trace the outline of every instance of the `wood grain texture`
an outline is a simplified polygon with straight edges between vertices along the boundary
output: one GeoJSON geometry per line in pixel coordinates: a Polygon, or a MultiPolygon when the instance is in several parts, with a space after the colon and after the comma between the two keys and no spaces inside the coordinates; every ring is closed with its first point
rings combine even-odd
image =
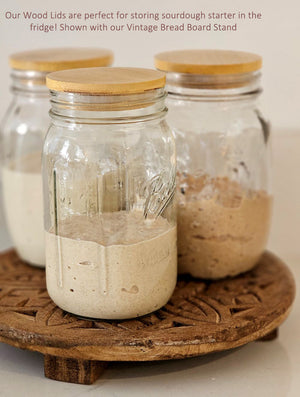
{"type": "Polygon", "coordinates": [[[46,377],[54,380],[72,383],[83,384],[91,384],[95,382],[99,377],[106,367],[105,363],[103,363],[96,361],[84,360],[80,360],[65,358],[57,357],[49,355],[44,355],[44,372],[46,377]]]}
{"type": "Polygon", "coordinates": [[[49,74],[46,79],[47,87],[52,90],[62,92],[67,92],[100,95],[112,95],[131,94],[142,93],[146,91],[164,87],[166,78],[164,73],[156,70],[140,68],[134,68],[118,67],[108,68],[95,68],[81,69],[65,70],[49,74]]]}
{"type": "Polygon", "coordinates": [[[262,57],[256,54],[242,51],[216,50],[195,50],[184,50],[163,52],[156,55],[155,58],[155,67],[160,70],[170,72],[210,75],[235,74],[248,73],[261,69],[262,65],[262,57]]]}
{"type": "Polygon", "coordinates": [[[0,341],[19,347],[40,352],[47,355],[70,359],[104,361],[134,361],[163,360],[190,357],[233,348],[263,337],[271,332],[282,323],[289,313],[295,294],[295,284],[290,272],[280,259],[270,253],[265,253],[257,267],[251,271],[235,278],[212,282],[185,278],[179,280],[173,296],[166,306],[154,313],[132,320],[112,321],[85,319],[78,318],[58,308],[51,300],[47,294],[44,271],[24,264],[13,250],[0,255],[0,341]]]}
{"type": "Polygon", "coordinates": [[[10,66],[15,69],[20,70],[31,70],[45,72],[49,72],[68,69],[93,67],[108,66],[112,64],[113,60],[113,52],[107,49],[97,48],[64,47],[62,48],[39,49],[15,53],[10,56],[10,66]]]}
{"type": "Polygon", "coordinates": [[[265,342],[267,342],[272,341],[278,337],[278,328],[276,328],[268,334],[259,339],[258,341],[265,342]]]}

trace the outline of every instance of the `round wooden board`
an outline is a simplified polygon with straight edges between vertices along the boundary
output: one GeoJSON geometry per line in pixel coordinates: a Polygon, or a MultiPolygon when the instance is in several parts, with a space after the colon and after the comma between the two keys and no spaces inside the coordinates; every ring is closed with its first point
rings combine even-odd
{"type": "Polygon", "coordinates": [[[233,348],[268,335],[282,323],[289,313],[295,294],[295,284],[290,271],[280,259],[268,252],[264,254],[255,269],[240,276],[218,281],[204,281],[186,277],[180,278],[173,296],[166,306],[156,312],[137,319],[116,321],[82,319],[65,312],[56,306],[49,297],[46,290],[44,270],[31,267],[22,262],[13,250],[0,254],[0,341],[19,347],[40,352],[45,355],[45,370],[48,377],[80,383],[92,383],[96,372],[91,366],[96,361],[143,361],[185,358],[233,348]],[[70,360],[64,369],[70,373],[60,376],[48,372],[55,368],[62,368],[62,363],[58,360],[70,360]],[[78,361],[82,364],[83,372],[89,372],[91,376],[71,379],[69,375],[78,370],[78,361]]]}

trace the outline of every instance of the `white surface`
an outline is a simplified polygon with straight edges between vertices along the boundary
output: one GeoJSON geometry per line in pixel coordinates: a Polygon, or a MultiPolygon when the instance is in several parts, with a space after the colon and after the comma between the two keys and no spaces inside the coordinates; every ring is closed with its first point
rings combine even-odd
{"type": "MultiPolygon", "coordinates": [[[[267,0],[253,0],[249,1],[233,0],[163,0],[154,0],[150,1],[140,0],[123,1],[119,0],[90,0],[82,2],[71,0],[53,0],[46,2],[39,0],[1,0],[0,5],[0,84],[1,88],[0,105],[0,119],[5,112],[9,98],[9,74],[8,57],[11,53],[30,49],[63,46],[91,46],[110,47],[115,53],[115,66],[130,66],[153,67],[153,55],[161,51],[185,48],[213,48],[243,50],[260,53],[264,57],[263,78],[264,93],[263,100],[267,113],[275,125],[281,128],[292,128],[299,124],[299,116],[298,111],[300,100],[299,84],[300,80],[300,53],[299,49],[300,31],[299,24],[300,2],[296,0],[275,1],[267,0]],[[57,32],[47,33],[30,31],[24,21],[7,20],[3,17],[6,11],[20,12],[25,11],[41,11],[71,12],[124,11],[154,12],[158,11],[215,12],[262,12],[262,21],[240,21],[238,32],[159,32],[150,34],[146,32],[57,32]],[[284,106],[288,107],[288,116],[284,106]]],[[[54,21],[47,19],[46,24],[54,21]]],[[[206,22],[200,20],[199,25],[206,22]]],[[[40,19],[39,23],[46,22],[40,19]]]]}
{"type": "MultiPolygon", "coordinates": [[[[167,362],[140,364],[125,363],[112,365],[94,385],[86,386],[55,382],[43,377],[43,357],[38,353],[24,351],[0,343],[0,397],[14,397],[20,395],[24,397],[50,396],[69,397],[89,396],[114,397],[156,396],[171,397],[175,396],[252,397],[298,397],[300,393],[300,339],[299,335],[300,323],[300,302],[297,298],[289,319],[279,328],[279,338],[270,342],[254,342],[233,351],[196,358],[167,362]]],[[[299,210],[300,184],[297,172],[300,168],[300,133],[279,132],[274,138],[274,167],[275,211],[270,248],[287,262],[294,273],[297,284],[300,277],[300,260],[299,237],[300,233],[299,210]]],[[[0,216],[0,248],[9,247],[9,241],[6,235],[1,214],[0,216]]]]}

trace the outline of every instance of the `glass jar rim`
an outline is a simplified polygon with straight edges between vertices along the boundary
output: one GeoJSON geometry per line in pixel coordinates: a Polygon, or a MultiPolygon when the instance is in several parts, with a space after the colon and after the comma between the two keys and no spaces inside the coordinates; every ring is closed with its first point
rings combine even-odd
{"type": "Polygon", "coordinates": [[[188,88],[209,89],[229,89],[241,87],[248,86],[254,83],[260,83],[261,71],[254,71],[250,72],[238,74],[194,74],[174,72],[166,72],[166,78],[168,86],[180,86],[188,88]]]}
{"type": "Polygon", "coordinates": [[[12,84],[11,88],[13,92],[26,94],[31,95],[37,94],[41,95],[45,95],[49,96],[49,91],[46,86],[46,78],[47,72],[44,72],[32,70],[26,70],[12,69],[10,76],[12,80],[12,84]]]}
{"type": "Polygon", "coordinates": [[[214,75],[194,74],[171,72],[167,72],[166,77],[166,88],[169,95],[183,95],[204,98],[227,98],[258,94],[262,91],[260,83],[261,77],[261,71],[255,71],[239,74],[214,75]]]}
{"type": "Polygon", "coordinates": [[[140,93],[116,95],[97,95],[81,93],[62,92],[50,90],[51,97],[50,100],[52,107],[57,107],[76,111],[116,111],[140,109],[150,107],[157,103],[164,103],[167,93],[164,87],[162,87],[140,93]]]}
{"type": "Polygon", "coordinates": [[[51,105],[50,116],[56,123],[65,122],[74,124],[118,124],[135,123],[150,120],[164,118],[167,111],[165,103],[165,99],[167,95],[165,88],[160,88],[148,91],[143,93],[126,95],[104,95],[78,94],[54,91],[50,91],[51,95],[50,99],[51,105]]]}

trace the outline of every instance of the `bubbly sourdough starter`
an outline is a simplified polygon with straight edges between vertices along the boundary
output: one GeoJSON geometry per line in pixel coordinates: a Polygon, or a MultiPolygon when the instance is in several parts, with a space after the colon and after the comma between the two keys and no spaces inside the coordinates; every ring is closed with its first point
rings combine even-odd
{"type": "Polygon", "coordinates": [[[41,153],[36,153],[20,160],[22,172],[16,170],[14,166],[6,167],[2,167],[3,199],[6,219],[11,238],[18,253],[21,258],[33,265],[40,266],[45,266],[45,249],[44,236],[43,213],[42,179],[41,172],[41,153]]]}
{"type": "Polygon", "coordinates": [[[231,181],[226,178],[216,178],[209,181],[207,176],[197,177],[188,176],[179,179],[178,190],[178,257],[179,273],[189,273],[195,277],[214,279],[236,275],[250,269],[256,264],[266,245],[269,231],[272,206],[272,198],[265,191],[251,191],[246,194],[238,183],[231,181]]]}
{"type": "Polygon", "coordinates": [[[177,272],[176,228],[168,223],[166,219],[160,218],[152,222],[144,219],[141,212],[128,213],[121,211],[107,213],[90,218],[82,216],[74,216],[69,220],[61,222],[58,226],[58,232],[61,237],[56,236],[52,230],[46,233],[46,265],[47,287],[49,294],[55,303],[63,309],[72,313],[83,316],[96,318],[115,319],[131,318],[143,315],[158,309],[168,301],[175,287],[177,272]]]}

